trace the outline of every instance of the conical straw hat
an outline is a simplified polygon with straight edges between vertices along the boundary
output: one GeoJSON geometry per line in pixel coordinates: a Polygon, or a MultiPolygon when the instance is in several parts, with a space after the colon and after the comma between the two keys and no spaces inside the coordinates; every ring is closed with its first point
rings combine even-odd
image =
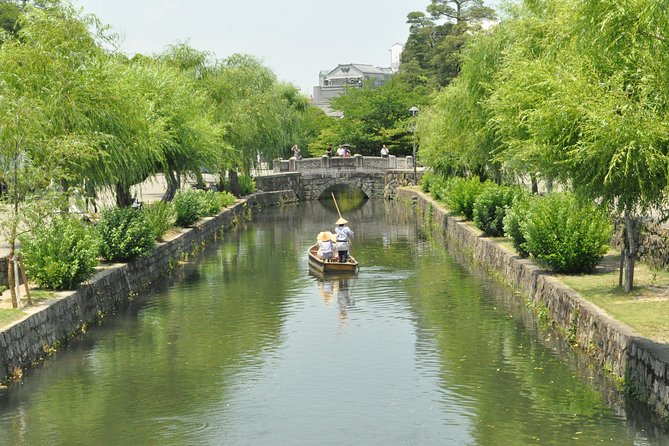
{"type": "Polygon", "coordinates": [[[349,222],[346,220],[342,217],[340,217],[335,224],[338,225],[346,224],[349,222]]]}
{"type": "Polygon", "coordinates": [[[317,237],[317,240],[322,241],[330,240],[332,239],[334,235],[329,231],[323,231],[325,232],[320,232],[317,237]]]}

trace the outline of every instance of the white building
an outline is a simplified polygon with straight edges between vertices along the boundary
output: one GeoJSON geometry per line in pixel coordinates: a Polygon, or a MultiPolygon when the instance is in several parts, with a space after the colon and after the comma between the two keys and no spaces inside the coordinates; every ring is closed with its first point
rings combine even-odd
{"type": "Polygon", "coordinates": [[[332,116],[337,116],[338,112],[330,110],[329,103],[330,100],[344,93],[346,87],[362,87],[363,83],[368,84],[375,88],[383,85],[394,73],[393,68],[382,68],[364,64],[342,64],[329,71],[321,71],[319,74],[319,85],[314,87],[313,96],[313,105],[322,109],[328,114],[332,116]]]}

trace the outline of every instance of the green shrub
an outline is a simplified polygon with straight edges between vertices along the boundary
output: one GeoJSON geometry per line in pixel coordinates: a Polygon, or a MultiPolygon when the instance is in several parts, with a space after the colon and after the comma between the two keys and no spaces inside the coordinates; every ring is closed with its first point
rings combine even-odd
{"type": "Polygon", "coordinates": [[[101,219],[97,226],[100,237],[100,253],[107,261],[125,261],[148,254],[155,246],[155,235],[144,213],[132,208],[114,208],[103,211],[101,219]]]}
{"type": "MultiPolygon", "coordinates": [[[[255,192],[256,188],[255,180],[252,176],[244,174],[238,174],[238,184],[240,196],[243,196],[251,194],[255,192]]],[[[225,178],[222,183],[223,187],[223,191],[231,192],[232,190],[231,182],[229,178],[225,178]]]]}
{"type": "Polygon", "coordinates": [[[210,191],[197,191],[201,194],[201,198],[203,205],[203,216],[213,216],[219,214],[221,210],[235,201],[235,196],[228,192],[217,192],[209,190],[210,191]]]}
{"type": "Polygon", "coordinates": [[[157,201],[145,205],[141,210],[145,217],[155,240],[162,240],[162,238],[169,228],[175,225],[175,219],[176,215],[172,203],[157,201]]]}
{"type": "Polygon", "coordinates": [[[525,238],[521,230],[521,222],[525,221],[527,212],[533,197],[528,192],[522,192],[515,196],[512,204],[507,210],[503,222],[505,235],[510,238],[515,249],[521,257],[527,257],[529,254],[525,247],[525,238]]]}
{"type": "Polygon", "coordinates": [[[467,179],[457,177],[453,177],[448,182],[445,188],[445,200],[449,210],[458,215],[464,216],[468,220],[472,220],[474,204],[479,194],[486,188],[495,183],[488,181],[481,183],[478,177],[467,179]]]}
{"type": "Polygon", "coordinates": [[[429,193],[431,190],[431,184],[435,178],[435,174],[432,172],[427,172],[422,176],[420,186],[421,184],[421,190],[426,193],[429,193]]]}
{"type": "Polygon", "coordinates": [[[507,186],[489,185],[482,190],[475,200],[473,208],[473,220],[478,228],[482,230],[487,235],[494,237],[501,237],[504,233],[504,226],[503,222],[507,209],[513,202],[514,197],[520,193],[519,188],[507,186]]]}
{"type": "Polygon", "coordinates": [[[239,188],[240,190],[240,195],[243,196],[249,195],[255,192],[256,188],[255,181],[252,176],[244,174],[240,174],[238,177],[239,188]]]}
{"type": "Polygon", "coordinates": [[[22,246],[21,251],[28,276],[42,288],[58,290],[76,288],[79,284],[92,276],[98,263],[98,240],[94,230],[83,222],[70,217],[58,217],[48,225],[41,226],[35,229],[31,237],[21,237],[22,246]]]}
{"type": "Polygon", "coordinates": [[[236,197],[232,194],[228,192],[224,191],[217,193],[220,204],[221,209],[228,207],[235,203],[236,199],[236,197]]]}
{"type": "Polygon", "coordinates": [[[200,194],[200,198],[202,201],[202,216],[213,216],[219,214],[222,208],[221,201],[219,198],[219,193],[214,191],[209,190],[205,191],[197,190],[199,191],[195,191],[200,194]]]}
{"type": "Polygon", "coordinates": [[[525,245],[529,253],[541,263],[557,272],[570,273],[591,272],[608,250],[608,244],[612,234],[612,225],[608,216],[593,205],[579,202],[573,194],[559,193],[540,197],[532,201],[520,226],[522,232],[526,240],[525,245]]]}
{"type": "Polygon", "coordinates": [[[205,215],[205,210],[204,193],[201,191],[190,189],[187,189],[178,191],[173,201],[174,209],[176,213],[176,225],[182,227],[187,227],[191,226],[205,215]]]}

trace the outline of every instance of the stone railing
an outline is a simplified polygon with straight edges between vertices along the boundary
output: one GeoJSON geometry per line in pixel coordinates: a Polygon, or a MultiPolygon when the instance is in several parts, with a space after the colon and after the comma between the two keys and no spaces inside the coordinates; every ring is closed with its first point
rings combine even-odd
{"type": "Polygon", "coordinates": [[[403,157],[398,157],[391,155],[387,158],[362,156],[357,154],[350,157],[328,157],[326,154],[319,158],[311,158],[301,159],[291,158],[287,160],[278,159],[273,162],[273,173],[305,171],[327,168],[379,170],[404,170],[413,168],[413,159],[411,156],[403,157]]]}

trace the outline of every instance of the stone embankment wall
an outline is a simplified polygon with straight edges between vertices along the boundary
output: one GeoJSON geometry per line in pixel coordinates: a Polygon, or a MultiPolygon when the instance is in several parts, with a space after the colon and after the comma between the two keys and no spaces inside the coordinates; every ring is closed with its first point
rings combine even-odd
{"type": "Polygon", "coordinates": [[[397,192],[397,200],[413,202],[416,209],[416,214],[432,224],[433,229],[452,246],[470,253],[474,261],[481,264],[515,289],[536,308],[545,312],[549,321],[562,331],[569,340],[587,352],[596,364],[622,381],[625,389],[647,405],[664,420],[669,420],[669,345],[656,343],[637,335],[630,327],[613,319],[602,310],[579,296],[576,292],[536,265],[482,236],[481,232],[449,214],[428,196],[420,192],[402,189],[397,192]]]}
{"type": "Polygon", "coordinates": [[[297,200],[292,190],[256,194],[241,200],[215,217],[202,220],[194,227],[186,230],[173,240],[159,244],[150,255],[125,264],[114,265],[98,273],[89,281],[81,285],[77,290],[34,308],[32,314],[0,330],[0,375],[4,378],[20,375],[21,371],[41,360],[61,342],[80,332],[90,323],[126,304],[132,295],[145,288],[152,282],[168,273],[178,262],[190,253],[198,249],[205,243],[217,237],[220,232],[248,218],[260,208],[297,200]]]}
{"type": "MultiPolygon", "coordinates": [[[[635,223],[635,240],[639,249],[638,254],[639,259],[652,267],[659,269],[665,269],[669,268],[669,228],[664,224],[648,219],[635,223]]],[[[623,233],[624,229],[624,222],[620,221],[615,221],[615,227],[613,244],[618,250],[622,248],[624,241],[623,233]]]]}

